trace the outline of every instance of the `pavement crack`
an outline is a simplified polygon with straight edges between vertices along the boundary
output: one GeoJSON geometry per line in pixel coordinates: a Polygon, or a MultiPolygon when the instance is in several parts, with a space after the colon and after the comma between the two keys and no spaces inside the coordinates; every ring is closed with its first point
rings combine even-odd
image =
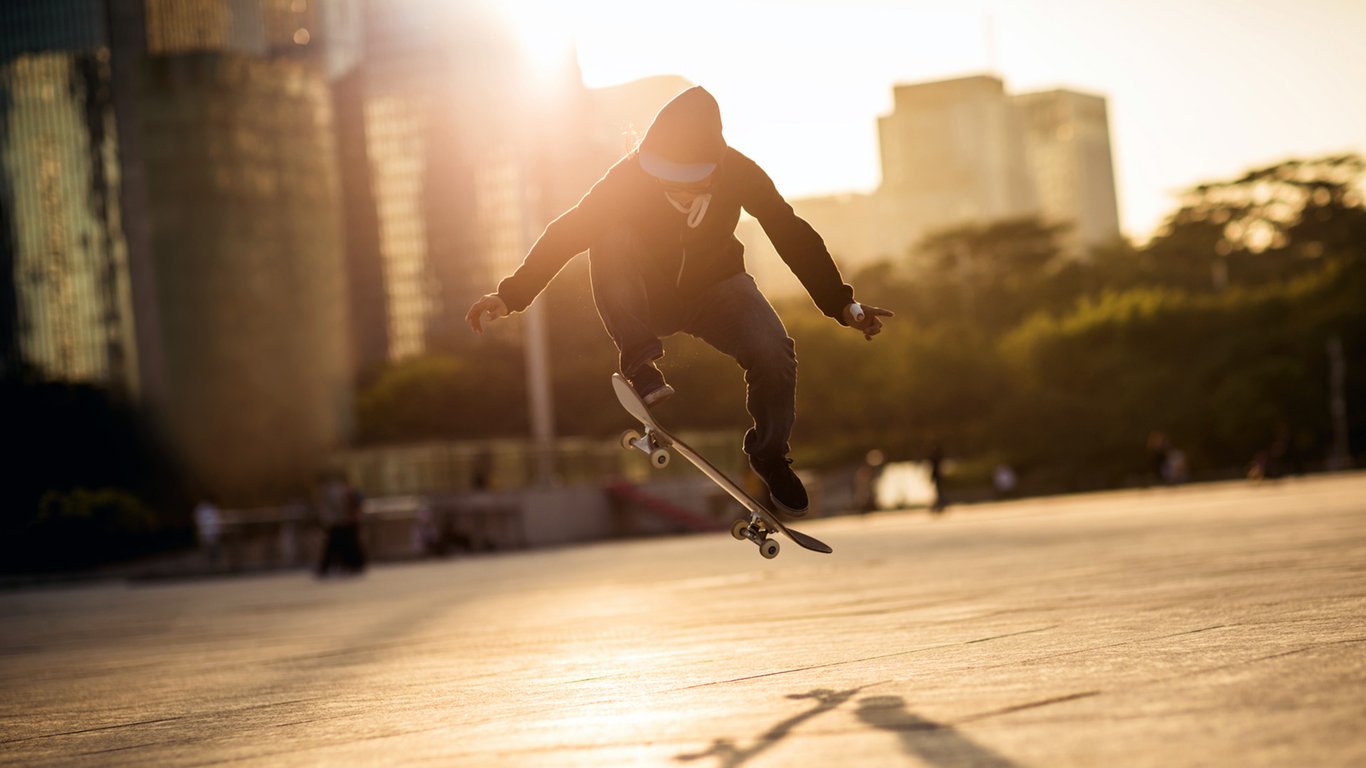
{"type": "Polygon", "coordinates": [[[1050,626],[992,636],[966,641],[962,644],[969,645],[983,643],[996,640],[1044,632],[1057,628],[1060,625],[1050,625],[1050,626]]]}
{"type": "Polygon", "coordinates": [[[78,735],[135,727],[160,724],[184,720],[185,716],[155,719],[116,724],[62,732],[40,734],[14,739],[0,740],[0,744],[11,744],[44,739],[78,735]]]}
{"type": "Polygon", "coordinates": [[[32,735],[15,739],[0,740],[0,744],[11,744],[94,733],[198,719],[213,718],[257,710],[270,709],[309,703],[320,700],[316,698],[300,699],[254,704],[222,710],[211,710],[178,716],[121,723],[76,730],[32,735]]]}
{"type": "Polygon", "coordinates": [[[1022,711],[1039,708],[1101,695],[1102,691],[1094,690],[1056,697],[993,710],[959,719],[957,723],[970,723],[1022,711]]]}
{"type": "Polygon", "coordinates": [[[964,641],[941,644],[891,653],[794,668],[779,670],[734,678],[691,685],[675,690],[689,690],[748,681],[814,670],[831,668],[884,660],[888,659],[985,642],[1024,635],[1045,632],[1054,629],[1059,625],[1049,626],[964,641]]]}
{"type": "Polygon", "coordinates": [[[989,669],[1018,666],[1024,664],[1036,663],[1064,657],[1101,651],[1131,645],[1136,645],[1223,629],[1230,628],[1237,625],[1222,624],[1185,631],[1101,645],[1091,646],[1000,664],[984,666],[980,669],[989,669]]]}
{"type": "Polygon", "coordinates": [[[1292,656],[1334,646],[1366,643],[1366,637],[1361,637],[1316,643],[1289,650],[1276,653],[1219,665],[1198,670],[1195,674],[1206,674],[1292,656]]]}

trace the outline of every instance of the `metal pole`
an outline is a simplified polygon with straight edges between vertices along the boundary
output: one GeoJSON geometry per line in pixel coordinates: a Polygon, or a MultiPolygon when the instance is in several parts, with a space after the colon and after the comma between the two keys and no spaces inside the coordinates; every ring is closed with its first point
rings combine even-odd
{"type": "Polygon", "coordinates": [[[534,303],[525,312],[524,325],[525,329],[524,350],[528,380],[528,400],[536,461],[536,483],[543,488],[555,483],[555,438],[553,400],[551,382],[549,353],[544,304],[534,303]]]}
{"type": "MultiPolygon", "coordinates": [[[[538,486],[547,487],[554,484],[556,473],[554,412],[548,337],[543,303],[535,302],[526,310],[524,321],[524,350],[528,389],[528,400],[536,464],[535,481],[538,486]]],[[[538,178],[537,169],[524,167],[519,175],[522,183],[521,205],[522,243],[521,253],[527,252],[538,236],[542,223],[539,214],[539,191],[534,180],[538,178]]]]}

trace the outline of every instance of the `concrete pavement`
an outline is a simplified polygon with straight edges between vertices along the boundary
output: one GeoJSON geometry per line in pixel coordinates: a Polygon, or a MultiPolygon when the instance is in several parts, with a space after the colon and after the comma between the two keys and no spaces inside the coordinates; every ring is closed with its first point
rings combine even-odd
{"type": "Polygon", "coordinates": [[[921,513],[886,513],[798,525],[835,546],[835,555],[815,555],[788,543],[774,562],[723,533],[373,569],[360,580],[320,582],[300,573],[150,586],[100,585],[0,593],[0,764],[32,766],[358,765],[661,766],[1004,766],[1364,765],[1366,750],[1366,475],[1354,474],[1269,483],[1216,485],[1021,501],[953,510],[938,520],[921,513]]]}

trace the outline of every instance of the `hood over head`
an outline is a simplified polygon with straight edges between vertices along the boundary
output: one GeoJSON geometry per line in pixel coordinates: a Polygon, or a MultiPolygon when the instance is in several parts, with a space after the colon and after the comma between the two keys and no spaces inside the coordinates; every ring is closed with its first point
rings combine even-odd
{"type": "Polygon", "coordinates": [[[719,105],[710,93],[699,86],[684,91],[670,101],[658,112],[640,145],[640,163],[649,174],[663,180],[684,183],[700,181],[713,173],[725,152],[726,144],[723,137],[719,105]]]}

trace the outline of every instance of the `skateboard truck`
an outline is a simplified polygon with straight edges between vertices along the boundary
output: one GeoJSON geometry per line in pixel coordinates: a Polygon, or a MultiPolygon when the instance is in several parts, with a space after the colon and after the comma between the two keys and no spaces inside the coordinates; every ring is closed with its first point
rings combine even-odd
{"type": "Polygon", "coordinates": [[[623,449],[636,449],[648,455],[652,466],[657,469],[662,469],[668,466],[671,460],[671,456],[668,450],[669,443],[664,440],[654,430],[647,426],[643,435],[635,430],[626,430],[620,437],[620,443],[623,449]]]}
{"type": "Polygon", "coordinates": [[[750,513],[750,518],[747,522],[744,518],[735,520],[730,530],[732,536],[738,540],[749,540],[758,546],[760,554],[767,559],[771,559],[777,556],[780,550],[780,543],[775,539],[769,538],[769,530],[763,519],[754,513],[750,513]]]}

